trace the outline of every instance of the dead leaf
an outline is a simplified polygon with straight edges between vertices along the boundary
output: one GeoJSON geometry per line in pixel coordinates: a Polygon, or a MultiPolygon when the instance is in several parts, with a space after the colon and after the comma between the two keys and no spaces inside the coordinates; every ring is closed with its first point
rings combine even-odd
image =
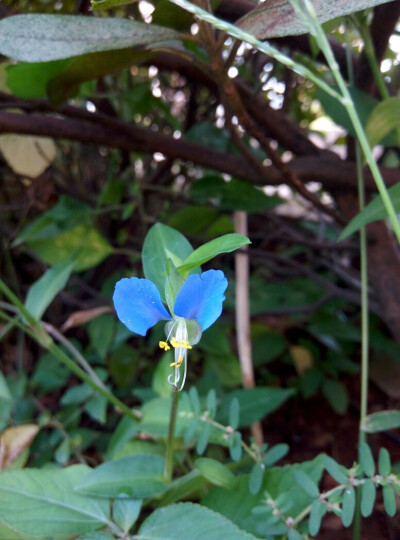
{"type": "Polygon", "coordinates": [[[105,313],[113,312],[113,308],[106,306],[80,311],[74,313],[70,315],[61,328],[61,331],[64,332],[69,329],[80,325],[90,321],[95,318],[105,313]]]}
{"type": "Polygon", "coordinates": [[[313,359],[310,350],[304,347],[300,346],[291,346],[289,349],[294,362],[295,367],[299,376],[303,373],[308,369],[312,367],[313,363],[313,359]]]}
{"type": "Polygon", "coordinates": [[[24,450],[30,446],[40,429],[36,424],[27,424],[19,426],[7,428],[0,435],[0,470],[4,469],[10,466],[24,450]]]}

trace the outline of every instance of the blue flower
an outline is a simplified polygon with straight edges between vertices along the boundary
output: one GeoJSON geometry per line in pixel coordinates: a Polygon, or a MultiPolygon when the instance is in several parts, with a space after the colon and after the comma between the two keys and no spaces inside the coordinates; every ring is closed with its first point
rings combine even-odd
{"type": "Polygon", "coordinates": [[[170,365],[175,367],[174,381],[169,380],[177,390],[180,377],[179,368],[184,362],[185,372],[180,390],[183,386],[186,374],[186,366],[187,350],[199,341],[202,332],[211,326],[222,313],[222,305],[225,298],[224,293],[228,285],[227,280],[221,270],[210,270],[200,274],[192,274],[183,284],[176,297],[174,307],[174,317],[170,315],[162,302],[160,294],[155,284],[151,280],[136,278],[124,278],[116,283],[113,299],[118,318],[129,330],[145,337],[147,330],[163,319],[168,321],[166,325],[167,342],[160,342],[160,347],[166,350],[170,348],[168,340],[175,350],[175,362],[170,365]]]}

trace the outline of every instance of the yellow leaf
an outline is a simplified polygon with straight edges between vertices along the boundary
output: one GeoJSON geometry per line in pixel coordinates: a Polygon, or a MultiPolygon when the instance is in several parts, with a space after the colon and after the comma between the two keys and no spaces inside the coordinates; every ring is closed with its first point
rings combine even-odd
{"type": "Polygon", "coordinates": [[[25,135],[6,134],[0,136],[0,150],[10,168],[17,174],[31,178],[35,178],[40,175],[51,165],[55,158],[56,154],[56,147],[54,141],[50,138],[25,135]]]}
{"type": "Polygon", "coordinates": [[[33,423],[5,429],[0,435],[0,470],[4,469],[10,466],[24,450],[30,446],[39,431],[39,427],[33,423]]]}
{"type": "Polygon", "coordinates": [[[313,366],[313,359],[310,350],[304,347],[300,346],[291,346],[290,349],[291,356],[292,356],[297,373],[300,375],[313,366]]]}

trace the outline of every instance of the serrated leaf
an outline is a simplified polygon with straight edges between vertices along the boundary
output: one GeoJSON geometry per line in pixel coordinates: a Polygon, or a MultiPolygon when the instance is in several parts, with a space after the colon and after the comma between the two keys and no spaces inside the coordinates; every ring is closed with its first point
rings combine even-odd
{"type": "Polygon", "coordinates": [[[221,463],[213,459],[207,458],[198,458],[195,462],[195,468],[199,471],[201,475],[214,485],[225,488],[230,490],[235,488],[236,483],[236,478],[234,474],[227,467],[221,463]]]}
{"type": "Polygon", "coordinates": [[[392,486],[388,485],[387,485],[383,487],[383,494],[384,506],[387,514],[392,517],[395,515],[396,511],[396,505],[395,492],[392,486]]]}
{"type": "Polygon", "coordinates": [[[366,134],[370,144],[372,147],[379,143],[393,130],[400,126],[400,97],[389,97],[380,102],[372,111],[369,117],[366,127],[366,134]]]}
{"type": "Polygon", "coordinates": [[[240,248],[251,243],[249,239],[241,234],[232,233],[212,240],[203,245],[191,253],[184,261],[182,265],[177,267],[180,273],[187,272],[201,265],[215,257],[223,253],[228,253],[240,248]]]}
{"type": "Polygon", "coordinates": [[[239,425],[240,415],[240,407],[239,402],[237,398],[233,398],[230,403],[229,406],[229,424],[233,429],[237,429],[239,425]]]}
{"type": "Polygon", "coordinates": [[[350,486],[345,489],[342,499],[342,514],[341,516],[343,525],[346,527],[350,526],[353,520],[355,509],[356,500],[355,491],[353,487],[350,486]]]}
{"type": "Polygon", "coordinates": [[[57,537],[66,538],[96,530],[109,524],[109,501],[105,499],[94,499],[86,495],[82,495],[74,490],[75,485],[79,478],[84,477],[89,469],[85,466],[78,465],[62,470],[45,470],[27,469],[19,471],[1,472],[0,477],[0,495],[2,502],[0,506],[0,537],[10,540],[30,540],[34,538],[57,537]],[[23,509],[23,517],[20,510],[23,509]]]}
{"type": "Polygon", "coordinates": [[[319,489],[317,485],[308,474],[301,470],[298,470],[293,473],[297,482],[310,496],[311,497],[315,498],[319,496],[319,489]]]}
{"type": "Polygon", "coordinates": [[[363,430],[369,433],[373,433],[393,429],[400,427],[400,411],[394,410],[387,410],[381,412],[373,413],[367,416],[364,423],[363,430]]]}
{"type": "Polygon", "coordinates": [[[390,455],[387,449],[385,448],[381,448],[379,454],[378,463],[378,467],[379,473],[380,475],[385,477],[390,475],[391,471],[391,460],[390,455]]]}
{"type": "Polygon", "coordinates": [[[367,443],[362,442],[359,448],[359,452],[360,462],[365,474],[370,477],[375,474],[375,464],[371,449],[367,443]]]}
{"type": "MultiPolygon", "coordinates": [[[[259,7],[251,11],[240,20],[236,25],[260,39],[290,35],[296,35],[310,32],[306,19],[300,18],[296,15],[292,6],[290,0],[265,0],[259,7]]],[[[321,0],[311,0],[320,23],[323,23],[341,16],[372,7],[386,2],[391,0],[336,0],[333,2],[328,2],[321,0]]]]}
{"type": "Polygon", "coordinates": [[[27,295],[25,305],[26,309],[30,312],[33,317],[40,320],[43,314],[55,297],[66,285],[74,266],[74,262],[67,261],[47,270],[40,279],[35,282],[30,288],[27,295]]]}
{"type": "Polygon", "coordinates": [[[367,479],[361,487],[361,513],[363,517],[369,517],[372,513],[375,501],[376,495],[376,488],[375,484],[371,479],[367,479]]]}
{"type": "Polygon", "coordinates": [[[126,19],[45,14],[24,14],[8,17],[0,21],[0,53],[13,59],[29,62],[43,62],[67,58],[100,51],[117,50],[132,47],[142,47],[168,40],[178,39],[179,35],[173,30],[126,19]]]}
{"type": "Polygon", "coordinates": [[[249,478],[249,490],[251,494],[255,495],[260,491],[263,481],[265,469],[265,464],[256,463],[252,468],[249,478]]]}
{"type": "Polygon", "coordinates": [[[187,540],[193,537],[193,533],[195,530],[196,537],[209,540],[220,540],[223,538],[229,538],[229,540],[256,540],[256,537],[246,532],[241,530],[228,519],[205,507],[191,503],[180,503],[156,510],[145,520],[138,532],[138,538],[150,538],[153,540],[187,540]]]}
{"type": "Polygon", "coordinates": [[[164,458],[154,455],[137,455],[105,463],[91,470],[76,487],[79,492],[100,497],[108,497],[115,498],[120,494],[124,494],[135,499],[140,499],[154,496],[163,492],[166,488],[163,475],[164,471],[164,458]]]}
{"type": "Polygon", "coordinates": [[[167,269],[167,263],[170,258],[175,267],[179,267],[188,256],[193,252],[193,248],[189,242],[181,233],[170,227],[157,223],[151,228],[146,236],[143,246],[142,253],[142,262],[145,277],[155,283],[163,299],[165,299],[164,286],[165,288],[165,276],[167,269]]]}

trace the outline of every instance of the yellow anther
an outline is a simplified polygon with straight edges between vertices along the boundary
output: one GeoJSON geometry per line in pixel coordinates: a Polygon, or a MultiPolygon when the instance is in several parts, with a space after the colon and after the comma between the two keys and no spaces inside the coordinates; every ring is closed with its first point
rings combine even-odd
{"type": "Polygon", "coordinates": [[[189,342],[184,340],[178,341],[173,337],[170,342],[173,347],[176,348],[181,348],[192,349],[192,347],[189,343],[189,342]]]}
{"type": "Polygon", "coordinates": [[[159,347],[164,350],[167,351],[170,349],[169,344],[168,346],[167,342],[161,341],[159,343],[159,347]]]}
{"type": "Polygon", "coordinates": [[[183,358],[180,354],[178,360],[179,361],[170,364],[170,367],[180,367],[180,365],[181,365],[183,361],[183,358]]]}

